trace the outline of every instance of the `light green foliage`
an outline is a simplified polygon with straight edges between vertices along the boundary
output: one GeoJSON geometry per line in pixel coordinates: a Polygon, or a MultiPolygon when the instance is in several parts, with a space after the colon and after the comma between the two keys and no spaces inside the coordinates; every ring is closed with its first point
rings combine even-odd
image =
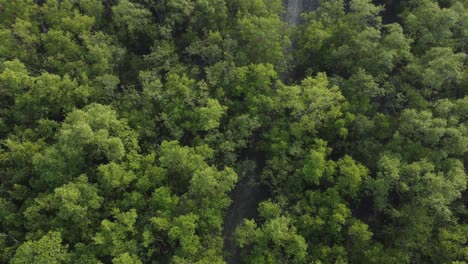
{"type": "Polygon", "coordinates": [[[201,107],[197,110],[195,114],[198,115],[198,120],[202,125],[200,126],[200,130],[205,131],[211,130],[219,127],[220,123],[219,121],[222,115],[224,114],[225,108],[221,106],[217,100],[215,99],[208,99],[208,100],[205,107],[201,107]]]}
{"type": "Polygon", "coordinates": [[[450,168],[449,171],[439,171],[430,163],[426,161],[414,162],[410,164],[402,164],[401,160],[395,156],[387,155],[380,158],[378,177],[373,184],[375,191],[375,197],[376,209],[389,215],[388,217],[393,220],[395,225],[398,223],[398,227],[390,224],[385,228],[404,230],[404,233],[392,234],[391,237],[396,240],[396,243],[405,243],[414,249],[424,250],[431,242],[429,230],[437,230],[437,225],[443,222],[449,223],[454,216],[451,212],[450,208],[450,204],[457,199],[461,197],[461,192],[466,189],[466,176],[465,171],[461,170],[462,164],[455,160],[450,159],[446,161],[450,168]],[[405,203],[396,203],[387,199],[391,195],[405,203]],[[411,233],[411,240],[406,236],[411,233]]]}
{"type": "Polygon", "coordinates": [[[304,227],[308,229],[307,234],[312,234],[315,232],[327,233],[331,237],[336,236],[342,229],[347,220],[350,216],[350,210],[341,198],[336,190],[337,189],[330,189],[323,193],[310,191],[305,194],[303,200],[298,203],[298,207],[305,212],[319,212],[314,216],[305,214],[301,220],[304,227]]]}
{"type": "Polygon", "coordinates": [[[170,239],[173,241],[179,241],[181,246],[176,254],[177,257],[188,258],[195,256],[201,249],[199,239],[195,233],[196,225],[198,218],[196,215],[190,214],[180,216],[174,219],[173,227],[170,229],[168,234],[170,239]]]}
{"type": "Polygon", "coordinates": [[[28,229],[33,230],[40,234],[47,231],[51,227],[58,227],[73,223],[69,228],[63,230],[62,233],[67,241],[73,241],[75,236],[89,237],[90,226],[98,215],[97,209],[101,207],[103,198],[98,195],[96,187],[89,184],[86,176],[82,175],[73,182],[64,185],[55,189],[53,193],[45,195],[41,195],[34,199],[34,204],[27,208],[24,212],[28,229]]]}
{"type": "MultiPolygon", "coordinates": [[[[295,206],[298,217],[298,227],[299,233],[303,235],[306,240],[309,244],[309,254],[314,261],[322,261],[327,262],[336,257],[342,258],[343,260],[347,259],[345,246],[340,239],[342,233],[346,232],[345,225],[352,220],[350,210],[334,187],[324,192],[314,191],[309,191],[305,193],[301,201],[295,206]]],[[[355,241],[353,237],[351,241],[355,241]]]]}
{"type": "Polygon", "coordinates": [[[464,0],[421,0],[403,1],[339,0],[295,1],[265,0],[0,0],[0,263],[16,263],[137,264],[148,263],[201,264],[245,263],[437,263],[465,263],[468,259],[467,197],[468,101],[468,2],[464,0]],[[297,25],[286,20],[297,15],[297,25]]]}
{"type": "Polygon", "coordinates": [[[135,256],[133,256],[127,253],[125,253],[115,258],[113,258],[112,263],[115,264],[142,264],[142,262],[135,256]]]}
{"type": "Polygon", "coordinates": [[[275,85],[278,79],[278,75],[272,64],[252,64],[248,66],[238,67],[225,63],[219,63],[209,69],[207,74],[209,83],[216,89],[217,96],[222,97],[218,100],[226,101],[229,112],[238,113],[249,114],[257,118],[266,118],[263,116],[257,116],[271,109],[273,105],[271,96],[273,91],[272,87],[275,85]],[[235,101],[228,98],[237,98],[235,101]]]}
{"type": "Polygon", "coordinates": [[[120,0],[117,5],[112,8],[113,13],[115,14],[114,18],[114,22],[117,26],[125,28],[130,34],[135,34],[142,30],[146,30],[151,24],[150,19],[151,13],[147,10],[139,5],[127,0],[120,0]]]}
{"type": "Polygon", "coordinates": [[[365,224],[359,221],[355,221],[349,228],[348,233],[354,240],[361,241],[367,241],[371,239],[372,235],[372,233],[368,230],[368,226],[365,224]]]}
{"type": "Polygon", "coordinates": [[[187,192],[187,197],[182,201],[192,210],[197,209],[200,217],[202,221],[199,226],[203,230],[211,232],[221,232],[222,222],[220,221],[222,210],[230,204],[230,200],[227,195],[232,189],[237,181],[237,175],[232,169],[226,168],[223,170],[218,170],[214,167],[208,165],[204,160],[211,155],[210,150],[206,151],[201,148],[197,150],[185,147],[180,147],[177,142],[163,142],[160,151],[160,166],[165,169],[170,180],[169,184],[175,193],[179,193],[187,192]]]}
{"type": "Polygon", "coordinates": [[[349,156],[345,156],[337,162],[338,175],[336,180],[337,182],[337,187],[340,192],[347,195],[353,197],[357,195],[360,188],[361,183],[366,177],[368,173],[367,169],[362,165],[357,163],[349,156]]]}
{"type": "Polygon", "coordinates": [[[404,167],[402,174],[402,182],[399,187],[403,196],[405,196],[410,193],[414,193],[411,196],[415,198],[415,203],[424,206],[430,207],[436,215],[446,220],[450,218],[451,214],[447,205],[461,196],[461,191],[466,188],[466,176],[461,168],[461,164],[457,161],[453,161],[450,167],[450,171],[444,172],[446,173],[436,171],[431,163],[423,161],[421,162],[415,162],[404,167]],[[409,186],[414,186],[410,190],[409,186]]]}
{"type": "Polygon", "coordinates": [[[279,66],[279,71],[284,70],[286,62],[283,53],[283,49],[289,45],[288,41],[282,33],[285,29],[284,23],[280,20],[279,16],[266,17],[252,16],[245,16],[240,18],[238,22],[239,32],[242,45],[247,47],[245,56],[250,59],[253,63],[268,62],[279,66]]]}
{"type": "Polygon", "coordinates": [[[272,1],[254,0],[240,0],[233,2],[238,6],[239,10],[237,11],[236,24],[234,35],[239,42],[240,46],[245,47],[237,53],[237,62],[243,66],[247,62],[258,64],[261,63],[270,63],[274,65],[276,70],[283,72],[288,69],[289,63],[288,55],[283,52],[290,47],[290,41],[284,32],[287,30],[285,22],[281,20],[281,1],[276,0],[272,1]]]}
{"type": "Polygon", "coordinates": [[[0,30],[0,36],[2,36],[2,44],[0,47],[0,54],[5,58],[17,58],[23,61],[29,61],[27,62],[37,63],[38,58],[36,52],[36,50],[40,44],[40,40],[38,36],[38,28],[33,25],[30,20],[25,20],[19,17],[17,17],[12,25],[12,28],[10,29],[2,27],[0,30]],[[22,47],[20,49],[16,47],[22,47]]]}
{"type": "Polygon", "coordinates": [[[111,162],[111,163],[104,165],[103,165],[98,168],[101,173],[102,177],[101,180],[104,186],[108,186],[112,188],[124,187],[129,185],[129,183],[133,181],[136,177],[135,176],[132,172],[127,172],[123,169],[118,164],[111,162]]]}
{"type": "Polygon", "coordinates": [[[84,14],[89,17],[93,17],[95,20],[97,22],[102,19],[102,14],[104,7],[102,3],[102,2],[97,1],[93,0],[83,0],[79,2],[79,6],[84,14]]]}
{"type": "MultiPolygon", "coordinates": [[[[444,158],[450,155],[454,155],[460,157],[465,151],[467,147],[467,137],[466,124],[460,121],[458,116],[453,115],[451,119],[447,119],[447,113],[439,117],[434,115],[429,111],[423,111],[419,112],[414,110],[406,110],[400,117],[401,121],[399,131],[400,135],[407,139],[407,141],[410,145],[402,148],[407,150],[416,157],[425,157],[430,152],[426,151],[421,153],[413,153],[418,149],[411,149],[412,145],[415,148],[421,148],[425,147],[426,149],[436,147],[438,148],[437,153],[432,154],[430,158],[439,159],[444,158]]],[[[410,153],[403,154],[406,155],[410,153]]]]}
{"type": "MultiPolygon", "coordinates": [[[[45,49],[47,58],[44,62],[46,66],[56,70],[62,74],[68,74],[74,77],[78,77],[83,81],[107,73],[111,73],[112,69],[112,64],[116,63],[121,55],[122,50],[111,44],[110,37],[101,32],[93,32],[92,28],[96,21],[95,16],[81,15],[77,9],[78,6],[73,4],[73,1],[48,1],[41,7],[47,27],[44,23],[41,26],[41,39],[45,49]],[[75,69],[80,68],[79,74],[75,69]]],[[[93,4],[99,9],[99,5],[85,1],[80,5],[84,10],[87,5],[93,4]]]]}
{"type": "Polygon", "coordinates": [[[364,113],[375,111],[375,108],[378,106],[372,100],[385,94],[385,89],[381,87],[373,76],[362,69],[358,69],[349,79],[344,79],[338,78],[339,85],[342,89],[343,94],[347,99],[350,103],[350,107],[353,112],[364,113]]]}
{"type": "Polygon", "coordinates": [[[405,25],[409,35],[417,40],[416,47],[418,52],[422,52],[425,47],[429,46],[438,47],[451,45],[452,29],[460,18],[458,13],[450,8],[441,8],[436,1],[422,0],[418,0],[410,4],[410,12],[406,12],[404,19],[405,25]]]}
{"type": "Polygon", "coordinates": [[[12,105],[11,114],[7,112],[12,120],[9,121],[19,124],[31,123],[43,118],[58,118],[70,111],[75,107],[83,105],[87,100],[90,95],[89,87],[79,85],[76,81],[67,76],[62,78],[57,75],[45,73],[35,77],[30,75],[25,65],[17,60],[4,63],[5,69],[0,75],[2,83],[1,88],[5,94],[14,98],[14,105],[12,105]]]}
{"type": "Polygon", "coordinates": [[[378,164],[378,169],[377,176],[373,182],[374,194],[374,198],[375,206],[377,210],[383,210],[387,206],[388,200],[388,195],[393,188],[395,188],[400,177],[400,158],[390,155],[384,155],[379,159],[378,164]]]}
{"type": "Polygon", "coordinates": [[[292,134],[299,138],[301,135],[309,133],[314,134],[316,130],[321,128],[329,122],[337,119],[342,116],[341,109],[344,99],[340,93],[338,87],[334,86],[330,86],[325,74],[319,74],[314,78],[307,78],[302,82],[300,86],[284,86],[284,90],[279,90],[279,99],[284,102],[285,108],[290,109],[292,116],[296,118],[296,123],[291,124],[292,134]]]}
{"type": "Polygon", "coordinates": [[[329,153],[330,149],[326,147],[326,142],[322,141],[318,141],[316,147],[310,151],[310,154],[305,158],[304,165],[302,172],[304,175],[304,180],[310,184],[319,185],[320,181],[323,176],[328,176],[326,175],[333,171],[333,167],[334,165],[332,161],[327,161],[326,158],[329,153]]]}
{"type": "Polygon", "coordinates": [[[291,223],[291,219],[285,216],[281,216],[279,209],[273,204],[268,202],[260,204],[266,222],[259,228],[254,220],[244,220],[243,224],[236,230],[236,238],[241,249],[246,249],[245,261],[249,262],[268,263],[305,263],[307,254],[307,244],[303,237],[296,233],[296,229],[291,223]]]}
{"type": "MultiPolygon", "coordinates": [[[[65,113],[70,112],[73,108],[81,106],[85,104],[91,94],[89,87],[79,85],[76,81],[67,76],[63,78],[56,75],[45,73],[37,77],[31,77],[27,75],[25,67],[21,66],[22,72],[13,72],[9,68],[1,74],[6,82],[17,87],[15,90],[12,86],[8,87],[15,93],[14,120],[20,124],[25,123],[30,123],[38,120],[44,118],[56,119],[62,117],[65,113]],[[11,82],[15,79],[20,82],[14,84],[11,82]],[[13,76],[17,74],[17,78],[13,76]]],[[[9,62],[4,64],[11,65],[9,62]]],[[[14,63],[20,63],[17,61],[14,63]]]]}
{"type": "MultiPolygon", "coordinates": [[[[439,230],[438,240],[440,247],[436,248],[430,248],[435,251],[433,255],[435,261],[439,262],[448,261],[451,259],[456,259],[461,261],[468,258],[468,252],[466,246],[467,239],[468,229],[467,225],[459,225],[457,226],[452,226],[439,230]]],[[[451,263],[456,263],[455,261],[451,263]]]]}
{"type": "Polygon", "coordinates": [[[70,259],[69,258],[69,254],[67,251],[67,247],[62,244],[61,234],[58,232],[50,232],[37,241],[29,241],[21,245],[16,251],[14,258],[12,259],[11,263],[16,264],[25,264],[29,263],[46,264],[51,264],[68,263],[70,259]]]}
{"type": "Polygon", "coordinates": [[[35,155],[33,162],[35,169],[39,174],[41,178],[35,180],[34,185],[38,188],[45,188],[44,184],[48,183],[49,187],[63,182],[89,170],[89,165],[97,161],[103,164],[106,160],[112,162],[117,162],[123,159],[127,153],[137,151],[138,147],[134,132],[130,130],[125,121],[117,119],[116,113],[108,106],[94,104],[87,107],[83,110],[76,110],[68,115],[60,130],[57,144],[47,149],[42,153],[35,155]]]}
{"type": "Polygon", "coordinates": [[[216,231],[221,232],[222,228],[222,221],[221,221],[223,209],[229,206],[231,202],[230,197],[229,199],[228,194],[234,187],[234,185],[237,181],[237,175],[231,168],[227,168],[222,171],[218,171],[213,167],[209,167],[195,172],[190,182],[189,191],[189,198],[196,204],[196,208],[200,208],[199,214],[203,222],[199,225],[201,229],[206,229],[206,231],[214,232],[216,231]]]}
{"type": "Polygon", "coordinates": [[[319,74],[314,78],[306,78],[301,85],[288,86],[282,85],[277,89],[277,94],[274,99],[276,121],[265,135],[269,142],[264,148],[273,156],[263,176],[271,181],[272,185],[282,189],[302,190],[311,184],[317,184],[325,171],[327,175],[333,174],[332,163],[323,161],[324,155],[329,153],[324,142],[315,138],[320,134],[326,134],[330,138],[345,136],[347,132],[344,126],[343,111],[345,107],[345,100],[338,87],[330,84],[325,74],[319,74]],[[302,160],[306,157],[304,168],[295,168],[291,160],[302,160]],[[294,180],[289,179],[294,172],[294,180]]]}
{"type": "Polygon", "coordinates": [[[279,217],[281,213],[281,208],[276,204],[270,201],[266,201],[259,204],[259,209],[258,207],[259,214],[262,218],[269,219],[271,219],[279,217]]]}
{"type": "Polygon", "coordinates": [[[218,128],[220,121],[226,110],[217,100],[207,97],[207,86],[203,83],[197,83],[186,76],[179,76],[175,74],[170,74],[166,83],[163,85],[159,79],[155,79],[150,72],[145,72],[141,77],[143,83],[144,89],[145,100],[149,100],[148,105],[152,110],[148,114],[166,128],[171,135],[176,138],[181,138],[186,130],[194,134],[204,131],[207,131],[218,128]]]}
{"type": "Polygon", "coordinates": [[[277,14],[281,12],[282,10],[281,2],[277,0],[270,1],[268,0],[237,0],[232,2],[238,5],[238,12],[242,14],[247,14],[257,16],[265,16],[269,14],[277,14]]]}
{"type": "MultiPolygon", "coordinates": [[[[342,115],[341,111],[345,100],[337,86],[331,86],[325,74],[319,74],[314,78],[306,78],[301,85],[293,86],[289,86],[281,85],[277,90],[277,95],[273,104],[279,113],[279,116],[284,123],[278,122],[278,127],[272,127],[271,135],[273,143],[271,149],[279,154],[294,145],[299,147],[305,143],[309,143],[307,138],[317,134],[317,132],[338,121],[342,115]],[[284,133],[287,128],[288,133],[284,133]]],[[[345,132],[343,129],[337,133],[345,132]]]]}
{"type": "Polygon", "coordinates": [[[137,250],[137,241],[131,238],[136,234],[135,226],[134,226],[138,216],[134,209],[127,212],[122,212],[118,209],[112,209],[112,215],[115,220],[113,221],[106,219],[101,222],[100,231],[93,237],[94,243],[98,248],[98,252],[103,255],[118,256],[122,259],[122,254],[135,254],[137,250]]]}
{"type": "Polygon", "coordinates": [[[376,76],[381,76],[392,70],[400,61],[410,56],[409,50],[411,41],[406,39],[400,26],[396,24],[383,25],[379,14],[383,7],[373,5],[369,0],[354,0],[349,3],[349,13],[344,13],[344,1],[335,1],[331,3],[321,2],[317,10],[308,14],[307,21],[304,25],[304,29],[299,40],[300,50],[299,62],[302,67],[308,67],[316,71],[333,70],[334,73],[348,75],[362,69],[376,76]]]}
{"type": "Polygon", "coordinates": [[[422,86],[422,91],[425,96],[433,96],[441,91],[450,93],[450,90],[460,83],[462,76],[462,72],[464,65],[464,59],[466,55],[463,53],[454,53],[451,48],[432,48],[425,53],[420,59],[413,64],[408,65],[408,69],[411,74],[418,77],[418,84],[422,86]]]}
{"type": "Polygon", "coordinates": [[[167,173],[171,180],[171,184],[176,191],[177,192],[181,192],[188,187],[189,182],[194,173],[208,167],[208,165],[204,162],[204,158],[201,154],[196,153],[194,149],[186,147],[181,147],[175,140],[170,142],[163,142],[160,149],[160,156],[159,160],[161,167],[167,170],[167,173]]]}
{"type": "Polygon", "coordinates": [[[24,184],[28,182],[31,174],[33,174],[33,169],[32,162],[33,156],[40,152],[44,147],[44,142],[38,142],[35,143],[25,140],[24,141],[12,138],[1,142],[5,148],[0,151],[0,161],[2,165],[0,167],[3,175],[2,184],[10,184],[10,186],[14,184],[24,184]]]}

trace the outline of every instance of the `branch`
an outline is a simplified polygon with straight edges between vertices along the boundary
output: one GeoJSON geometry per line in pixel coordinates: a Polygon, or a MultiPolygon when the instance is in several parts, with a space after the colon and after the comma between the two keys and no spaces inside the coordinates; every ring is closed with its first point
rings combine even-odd
{"type": "Polygon", "coordinates": [[[4,233],[0,233],[0,236],[4,237],[8,237],[15,241],[15,243],[19,243],[19,241],[12,236],[8,234],[4,233]]]}

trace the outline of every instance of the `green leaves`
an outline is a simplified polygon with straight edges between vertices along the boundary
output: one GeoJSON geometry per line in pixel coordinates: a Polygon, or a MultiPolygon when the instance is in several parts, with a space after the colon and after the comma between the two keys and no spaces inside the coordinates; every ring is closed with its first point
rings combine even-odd
{"type": "Polygon", "coordinates": [[[404,20],[405,26],[410,36],[416,39],[416,52],[423,52],[425,47],[429,46],[438,47],[450,45],[452,34],[452,27],[456,24],[459,17],[457,13],[451,8],[442,8],[436,3],[438,2],[423,0],[425,1],[418,1],[408,6],[410,11],[405,13],[404,20]]]}
{"type": "MultiPolygon", "coordinates": [[[[331,86],[325,74],[319,74],[314,78],[307,78],[299,85],[287,86],[282,84],[277,90],[277,94],[274,98],[273,106],[274,105],[278,120],[276,125],[271,126],[271,131],[268,136],[272,142],[271,149],[277,153],[286,152],[286,147],[297,148],[304,148],[305,146],[313,144],[315,136],[320,132],[332,127],[339,121],[343,114],[342,111],[345,101],[337,86],[331,86]]],[[[304,150],[296,150],[291,149],[291,154],[300,156],[304,150]]],[[[334,129],[331,133],[330,138],[340,132],[340,129],[334,129]]]]}
{"type": "Polygon", "coordinates": [[[31,263],[44,264],[48,263],[52,264],[67,263],[70,261],[70,257],[67,251],[67,247],[62,244],[61,234],[58,232],[50,232],[39,240],[35,241],[29,241],[23,244],[17,249],[14,257],[11,262],[15,264],[22,264],[31,263]]]}
{"type": "Polygon", "coordinates": [[[33,158],[33,162],[36,170],[40,175],[39,179],[35,179],[35,184],[37,188],[45,188],[46,182],[49,186],[57,186],[82,173],[86,173],[89,169],[91,164],[110,162],[116,162],[120,161],[129,153],[137,151],[138,147],[134,132],[130,130],[125,121],[118,120],[115,112],[110,107],[96,104],[87,107],[83,110],[77,110],[68,115],[66,120],[63,124],[59,134],[58,142],[33,158]]]}
{"type": "Polygon", "coordinates": [[[337,162],[338,173],[337,180],[337,187],[339,191],[343,194],[350,195],[348,196],[354,197],[358,194],[361,186],[361,182],[364,181],[368,174],[368,170],[362,165],[357,163],[349,156],[345,156],[337,162]]]}
{"type": "Polygon", "coordinates": [[[199,127],[201,131],[206,131],[217,128],[219,127],[221,118],[224,114],[226,107],[221,106],[217,100],[215,99],[208,99],[206,107],[201,107],[197,109],[196,114],[198,117],[199,124],[203,124],[199,127]]]}
{"type": "Polygon", "coordinates": [[[126,171],[119,165],[115,163],[111,162],[111,163],[105,165],[101,165],[98,169],[100,172],[102,178],[100,180],[104,186],[112,188],[127,187],[132,181],[136,179],[136,176],[130,171],[126,171]]]}
{"type": "Polygon", "coordinates": [[[175,140],[170,142],[163,142],[160,149],[160,156],[159,160],[162,168],[166,168],[168,176],[171,180],[170,184],[177,193],[181,193],[187,190],[190,180],[194,173],[209,166],[204,161],[204,157],[196,153],[195,150],[187,147],[181,147],[175,140]]]}
{"type": "Polygon", "coordinates": [[[163,126],[173,138],[179,139],[186,133],[196,134],[217,129],[220,124],[221,117],[225,114],[226,108],[220,104],[218,100],[208,97],[206,84],[202,82],[198,83],[184,75],[180,76],[174,73],[169,75],[166,83],[163,85],[159,79],[154,76],[149,72],[144,72],[141,77],[143,83],[145,96],[143,100],[147,101],[149,109],[145,109],[149,118],[156,118],[156,125],[159,127],[163,126]]]}
{"type": "Polygon", "coordinates": [[[236,229],[236,239],[239,246],[244,252],[245,261],[251,262],[272,263],[305,263],[307,254],[307,244],[303,237],[296,233],[296,229],[291,223],[291,219],[286,216],[280,216],[280,210],[276,205],[269,202],[264,202],[260,204],[263,217],[266,217],[266,222],[259,228],[254,220],[244,220],[243,224],[236,229]]]}
{"type": "Polygon", "coordinates": [[[429,97],[437,94],[441,90],[445,90],[450,94],[450,89],[459,84],[461,80],[464,63],[465,54],[461,53],[454,53],[451,48],[432,48],[425,53],[418,61],[408,66],[409,72],[420,78],[419,81],[423,86],[422,90],[423,94],[429,97]]]}
{"type": "Polygon", "coordinates": [[[176,253],[176,256],[189,259],[197,254],[200,249],[200,244],[198,236],[195,234],[196,226],[196,222],[198,221],[198,217],[193,214],[189,214],[180,216],[174,219],[174,223],[168,234],[170,239],[173,241],[179,241],[180,247],[176,253]]]}
{"type": "Polygon", "coordinates": [[[55,189],[53,193],[42,195],[34,199],[34,204],[31,205],[23,212],[27,222],[26,226],[32,231],[38,232],[40,234],[48,230],[55,228],[62,228],[69,223],[73,223],[73,225],[67,228],[62,231],[67,241],[72,241],[80,237],[90,237],[90,226],[96,219],[98,215],[97,210],[102,206],[103,198],[98,195],[98,189],[94,186],[88,183],[86,176],[82,175],[73,182],[68,183],[55,189]]]}
{"type": "Polygon", "coordinates": [[[332,1],[226,0],[0,0],[0,209],[0,263],[174,263],[221,264],[226,262],[271,263],[461,263],[468,258],[466,247],[468,116],[466,53],[468,49],[468,14],[466,1],[456,0],[372,1],[368,0],[332,1]],[[223,245],[240,219],[225,219],[226,210],[254,212],[256,198],[269,196],[258,207],[258,215],[242,222],[234,235],[243,260],[231,251],[233,244],[223,245]],[[284,7],[300,7],[300,24],[289,28],[284,7]],[[238,180],[244,180],[234,192],[235,204],[229,198],[238,180]]]}
{"type": "Polygon", "coordinates": [[[113,16],[115,24],[120,27],[124,27],[129,33],[134,34],[141,30],[147,29],[150,24],[150,19],[151,13],[140,5],[132,3],[131,1],[125,0],[121,0],[117,5],[112,8],[112,10],[115,16],[113,16]]]}
{"type": "Polygon", "coordinates": [[[123,258],[122,254],[135,254],[137,251],[137,243],[133,238],[136,233],[135,226],[134,226],[138,216],[135,209],[126,212],[122,212],[118,209],[113,209],[112,213],[115,221],[111,221],[106,219],[101,222],[100,231],[95,235],[93,239],[99,250],[100,254],[123,258]]]}
{"type": "Polygon", "coordinates": [[[281,33],[285,28],[284,22],[280,20],[279,16],[259,17],[261,16],[244,16],[238,20],[239,36],[242,45],[247,46],[246,53],[241,55],[245,56],[244,60],[257,64],[256,63],[266,62],[276,65],[280,65],[279,70],[284,70],[287,65],[283,53],[283,49],[289,45],[289,40],[281,33]]]}
{"type": "Polygon", "coordinates": [[[326,142],[322,141],[317,141],[317,147],[311,150],[309,155],[305,158],[304,165],[302,172],[304,175],[304,180],[310,184],[319,185],[322,177],[333,172],[333,165],[334,165],[332,161],[327,161],[326,158],[328,156],[330,149],[326,147],[326,142]]]}
{"type": "Polygon", "coordinates": [[[299,33],[299,48],[297,56],[299,69],[306,72],[319,72],[326,71],[347,78],[358,71],[363,70],[370,73],[375,77],[381,78],[387,76],[397,64],[411,57],[410,50],[411,40],[406,38],[400,25],[396,24],[382,25],[382,20],[378,13],[382,10],[382,6],[376,6],[367,0],[356,0],[349,3],[349,12],[344,13],[344,1],[335,1],[331,3],[321,3],[316,10],[307,15],[303,28],[299,33]]]}

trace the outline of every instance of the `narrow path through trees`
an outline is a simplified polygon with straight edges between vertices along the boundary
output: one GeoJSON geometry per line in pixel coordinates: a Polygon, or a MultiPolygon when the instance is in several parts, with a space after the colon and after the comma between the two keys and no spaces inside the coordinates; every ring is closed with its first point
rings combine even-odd
{"type": "MultiPolygon", "coordinates": [[[[264,159],[260,153],[255,153],[252,158],[255,162],[256,166],[255,170],[249,175],[241,175],[240,179],[235,188],[231,194],[232,203],[225,216],[223,236],[224,238],[224,250],[227,254],[226,259],[229,264],[235,264],[242,263],[239,249],[234,240],[235,229],[242,223],[243,219],[254,219],[258,217],[257,208],[260,202],[269,198],[268,188],[260,183],[260,176],[263,169],[264,159]]],[[[301,22],[300,14],[306,10],[310,9],[313,1],[310,3],[304,3],[304,0],[286,0],[284,4],[286,11],[284,19],[290,28],[297,25],[301,22]]]]}
{"type": "Polygon", "coordinates": [[[240,180],[231,194],[232,203],[227,212],[224,221],[224,247],[227,254],[226,259],[228,263],[233,264],[241,263],[241,258],[239,250],[234,240],[234,234],[236,227],[240,225],[244,219],[254,219],[258,217],[257,206],[258,208],[259,203],[265,200],[269,197],[268,189],[260,183],[259,175],[263,169],[263,159],[262,155],[256,155],[255,159],[256,167],[254,171],[249,173],[249,175],[242,175],[240,180]]]}

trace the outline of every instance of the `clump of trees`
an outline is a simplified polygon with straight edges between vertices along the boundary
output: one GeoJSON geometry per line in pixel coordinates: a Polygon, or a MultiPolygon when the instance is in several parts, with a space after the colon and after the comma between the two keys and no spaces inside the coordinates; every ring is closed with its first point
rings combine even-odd
{"type": "Polygon", "coordinates": [[[302,14],[302,23],[290,28],[283,20],[285,10],[281,0],[179,0],[175,1],[129,0],[0,0],[0,215],[0,263],[224,263],[229,253],[223,249],[224,214],[231,203],[230,193],[252,164],[252,155],[271,198],[258,204],[258,218],[244,220],[233,235],[244,263],[465,263],[468,259],[467,185],[468,143],[468,1],[462,0],[371,1],[367,0],[317,0],[315,9],[302,14]]]}

